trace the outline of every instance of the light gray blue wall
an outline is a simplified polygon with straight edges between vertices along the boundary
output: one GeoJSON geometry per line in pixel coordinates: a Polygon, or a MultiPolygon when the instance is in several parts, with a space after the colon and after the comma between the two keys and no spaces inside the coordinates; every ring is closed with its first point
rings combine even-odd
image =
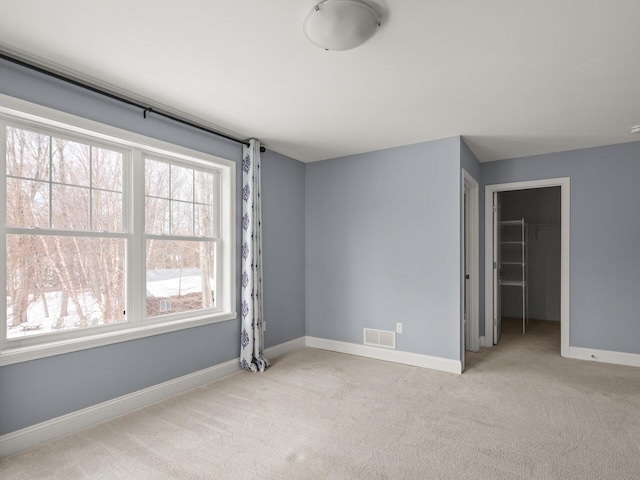
{"type": "Polygon", "coordinates": [[[267,320],[267,329],[265,333],[265,341],[267,348],[305,335],[305,241],[305,164],[279,154],[268,151],[262,154],[262,197],[263,237],[264,313],[267,320]]]}
{"type": "Polygon", "coordinates": [[[460,183],[459,136],[447,139],[312,163],[306,165],[306,333],[310,336],[361,344],[364,327],[394,330],[396,321],[404,323],[404,333],[397,336],[397,350],[459,360],[460,356],[460,183]]]}
{"type": "MultiPolygon", "coordinates": [[[[571,177],[571,278],[570,295],[571,325],[570,346],[634,353],[640,353],[640,317],[638,313],[638,302],[640,262],[639,246],[640,232],[640,142],[635,142],[482,164],[481,176],[483,185],[561,177],[571,177]]],[[[484,209],[481,209],[481,233],[484,237],[484,209]]],[[[484,257],[480,265],[484,269],[484,257]]]]}
{"type": "MultiPolygon", "coordinates": [[[[4,434],[238,357],[239,319],[201,327],[7,366],[0,368],[0,435],[4,434]]],[[[265,317],[269,326],[264,340],[269,347],[304,334],[304,298],[302,286],[304,282],[304,164],[271,152],[265,152],[263,156],[264,263],[265,317]]],[[[130,107],[89,92],[0,61],[0,93],[9,95],[162,140],[236,161],[241,160],[241,145],[150,115],[145,121],[139,109],[130,107]]],[[[237,210],[240,217],[241,170],[237,169],[237,210]]],[[[240,231],[238,222],[237,271],[240,263],[240,231]]]]}
{"type": "Polygon", "coordinates": [[[460,140],[460,159],[461,167],[466,170],[468,174],[472,176],[480,184],[481,169],[481,165],[475,154],[471,151],[462,138],[460,140]]]}
{"type": "MultiPolygon", "coordinates": [[[[484,329],[484,186],[488,184],[571,176],[571,223],[571,345],[640,354],[640,318],[637,314],[640,216],[640,142],[489,163],[480,165],[459,137],[452,138],[305,165],[269,151],[263,155],[264,278],[267,347],[278,344],[305,334],[361,344],[363,326],[393,330],[396,322],[404,322],[404,333],[397,336],[399,350],[455,359],[460,359],[460,167],[480,181],[481,333],[484,329]]],[[[235,320],[0,368],[0,435],[238,357],[239,320],[235,320]]],[[[126,106],[0,61],[0,92],[190,148],[240,161],[240,146],[153,116],[144,121],[139,109],[126,106]]]]}

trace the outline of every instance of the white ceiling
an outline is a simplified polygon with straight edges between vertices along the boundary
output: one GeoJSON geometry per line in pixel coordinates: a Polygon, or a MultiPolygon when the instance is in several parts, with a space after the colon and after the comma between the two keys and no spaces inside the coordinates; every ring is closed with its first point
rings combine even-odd
{"type": "Polygon", "coordinates": [[[632,125],[640,124],[640,54],[640,0],[373,0],[369,2],[383,15],[383,25],[373,39],[355,50],[329,53],[307,42],[302,32],[302,22],[317,0],[122,0],[100,1],[64,0],[0,0],[0,46],[78,76],[218,127],[244,138],[257,137],[269,148],[302,161],[313,161],[462,134],[481,162],[600,145],[640,140],[628,132],[632,125]]]}

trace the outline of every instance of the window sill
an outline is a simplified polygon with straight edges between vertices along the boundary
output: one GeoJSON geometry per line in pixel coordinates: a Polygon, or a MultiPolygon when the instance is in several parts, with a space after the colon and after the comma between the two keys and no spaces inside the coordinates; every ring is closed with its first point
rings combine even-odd
{"type": "Polygon", "coordinates": [[[83,350],[107,345],[166,333],[236,319],[238,314],[231,312],[172,321],[159,324],[145,325],[121,330],[52,342],[27,347],[13,348],[4,348],[0,354],[0,366],[8,365],[48,357],[83,350]]]}

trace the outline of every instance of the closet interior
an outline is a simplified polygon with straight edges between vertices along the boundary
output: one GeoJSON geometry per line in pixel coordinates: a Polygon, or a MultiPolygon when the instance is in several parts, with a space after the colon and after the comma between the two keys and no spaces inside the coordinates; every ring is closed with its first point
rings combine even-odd
{"type": "Polygon", "coordinates": [[[500,226],[501,230],[500,241],[501,261],[499,276],[502,319],[517,319],[522,321],[522,330],[525,334],[529,320],[560,321],[561,215],[561,187],[556,187],[530,189],[500,192],[501,218],[500,226]]]}

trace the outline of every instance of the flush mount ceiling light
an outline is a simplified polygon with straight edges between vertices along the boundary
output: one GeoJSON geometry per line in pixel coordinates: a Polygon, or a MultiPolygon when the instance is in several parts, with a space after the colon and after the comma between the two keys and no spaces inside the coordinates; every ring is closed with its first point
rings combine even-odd
{"type": "Polygon", "coordinates": [[[630,130],[632,134],[640,134],[640,125],[636,125],[630,128],[632,129],[630,130]]]}
{"type": "Polygon", "coordinates": [[[303,28],[305,35],[309,41],[318,46],[327,50],[335,50],[339,51],[352,49],[362,44],[374,35],[380,25],[379,17],[371,7],[359,0],[326,0],[317,4],[305,19],[303,28]]]}

